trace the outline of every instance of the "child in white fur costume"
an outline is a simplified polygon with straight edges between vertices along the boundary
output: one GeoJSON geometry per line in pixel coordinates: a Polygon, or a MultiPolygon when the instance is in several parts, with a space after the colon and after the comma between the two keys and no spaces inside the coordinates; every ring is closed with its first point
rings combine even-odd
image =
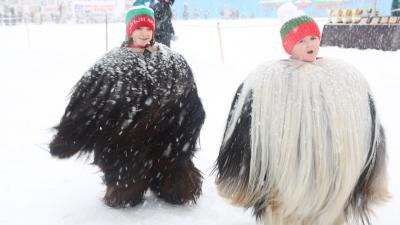
{"type": "Polygon", "coordinates": [[[216,167],[217,175],[216,182],[221,195],[232,200],[232,203],[248,208],[253,208],[255,216],[266,225],[343,225],[347,219],[348,224],[370,224],[371,204],[386,200],[389,196],[386,183],[385,142],[383,129],[378,117],[369,85],[357,69],[341,61],[328,58],[317,58],[320,40],[320,30],[312,18],[298,11],[291,3],[282,6],[278,12],[285,22],[281,29],[282,42],[285,50],[292,57],[288,59],[265,63],[254,70],[240,86],[233,101],[228,120],[216,167]]]}

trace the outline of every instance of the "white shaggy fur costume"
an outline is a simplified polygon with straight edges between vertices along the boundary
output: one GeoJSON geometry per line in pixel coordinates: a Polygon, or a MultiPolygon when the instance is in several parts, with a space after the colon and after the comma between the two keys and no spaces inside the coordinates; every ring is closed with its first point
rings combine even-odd
{"type": "Polygon", "coordinates": [[[266,63],[251,73],[238,90],[230,112],[216,167],[217,175],[216,181],[221,195],[231,199],[233,203],[249,208],[253,208],[255,215],[266,225],[330,225],[343,224],[345,219],[354,223],[369,224],[369,204],[387,199],[384,133],[378,118],[368,84],[359,71],[344,62],[327,58],[323,58],[311,63],[291,59],[266,63]]]}

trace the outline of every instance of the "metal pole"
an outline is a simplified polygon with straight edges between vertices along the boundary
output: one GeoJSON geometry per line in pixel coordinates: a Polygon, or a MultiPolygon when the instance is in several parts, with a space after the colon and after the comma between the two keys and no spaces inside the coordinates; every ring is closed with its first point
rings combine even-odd
{"type": "Polygon", "coordinates": [[[106,52],[108,52],[108,22],[107,11],[105,14],[105,23],[106,37],[106,52]]]}
{"type": "Polygon", "coordinates": [[[224,64],[224,56],[222,43],[222,39],[221,32],[220,24],[221,23],[217,22],[217,27],[219,40],[220,50],[222,64],[224,64]]]}

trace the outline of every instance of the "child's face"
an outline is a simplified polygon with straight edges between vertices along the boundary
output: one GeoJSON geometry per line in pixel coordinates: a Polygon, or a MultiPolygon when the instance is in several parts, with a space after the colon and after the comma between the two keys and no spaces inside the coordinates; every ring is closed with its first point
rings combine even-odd
{"type": "Polygon", "coordinates": [[[148,27],[143,26],[138,28],[132,32],[132,37],[133,41],[136,46],[145,46],[148,44],[150,44],[150,42],[152,39],[153,35],[153,31],[148,27]]]}
{"type": "Polygon", "coordinates": [[[293,48],[292,53],[292,58],[293,58],[307,62],[311,62],[315,61],[316,58],[319,50],[320,44],[320,39],[317,37],[313,35],[309,35],[297,42],[293,48]]]}

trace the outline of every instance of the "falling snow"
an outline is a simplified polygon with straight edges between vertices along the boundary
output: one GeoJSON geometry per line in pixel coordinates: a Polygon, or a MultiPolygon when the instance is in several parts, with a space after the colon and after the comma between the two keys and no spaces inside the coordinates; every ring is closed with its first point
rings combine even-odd
{"type": "MultiPolygon", "coordinates": [[[[179,38],[177,42],[172,42],[172,49],[183,54],[192,68],[199,92],[207,114],[200,138],[200,150],[195,156],[195,164],[201,169],[204,178],[202,195],[197,204],[184,207],[172,206],[158,200],[153,195],[146,195],[146,202],[139,207],[120,210],[111,209],[103,205],[101,200],[104,194],[104,189],[99,170],[83,158],[61,161],[51,158],[45,147],[53,134],[51,129],[59,120],[64,111],[70,91],[86,70],[105,54],[104,35],[104,25],[36,25],[9,27],[0,27],[0,50],[1,72],[0,81],[3,85],[0,92],[2,102],[1,121],[2,126],[0,148],[3,154],[0,160],[0,174],[2,181],[0,187],[1,211],[0,224],[25,225],[27,220],[32,225],[74,224],[89,225],[93,224],[148,225],[256,225],[255,220],[248,211],[232,206],[218,195],[211,170],[217,156],[230,105],[237,87],[250,72],[262,62],[287,57],[282,49],[275,20],[225,21],[221,23],[236,26],[259,25],[243,29],[222,29],[224,59],[226,63],[222,64],[215,20],[210,21],[186,22],[178,21],[175,25],[175,30],[179,38]],[[192,27],[193,22],[204,27],[192,27]]],[[[378,208],[373,225],[400,225],[398,213],[400,206],[400,181],[398,173],[400,169],[400,141],[398,137],[400,108],[397,102],[400,95],[400,83],[398,67],[400,52],[330,48],[322,48],[319,55],[343,59],[356,67],[364,74],[371,86],[382,122],[386,130],[389,159],[389,183],[393,196],[390,202],[378,208]]],[[[119,46],[124,36],[124,24],[110,24],[110,46],[119,46]]],[[[147,94],[147,91],[139,88],[131,91],[147,94]]],[[[130,69],[121,65],[116,71],[125,71],[130,69]]],[[[108,69],[100,66],[95,68],[96,72],[108,69]]],[[[107,92],[111,87],[105,87],[101,91],[107,92]]],[[[92,74],[86,72],[85,77],[89,78],[92,74]]],[[[140,110],[132,108],[132,114],[140,110]]]]}

